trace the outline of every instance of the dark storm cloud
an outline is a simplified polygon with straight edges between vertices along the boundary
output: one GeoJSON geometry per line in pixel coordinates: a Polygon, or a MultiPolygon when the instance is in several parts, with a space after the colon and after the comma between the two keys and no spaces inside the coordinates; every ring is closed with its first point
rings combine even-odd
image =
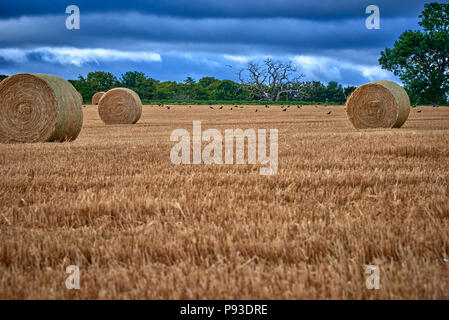
{"type": "Polygon", "coordinates": [[[232,18],[255,18],[284,17],[317,20],[356,18],[368,5],[375,4],[382,8],[382,14],[386,17],[404,17],[415,16],[427,1],[421,0],[394,1],[390,0],[348,0],[344,1],[326,0],[230,0],[223,1],[211,0],[173,0],[169,1],[153,0],[136,0],[132,1],[114,0],[109,1],[75,0],[66,1],[36,0],[20,0],[16,1],[1,1],[0,6],[0,18],[28,15],[59,14],[64,12],[66,6],[73,4],[78,5],[83,13],[129,12],[134,11],[142,13],[167,16],[195,18],[215,17],[232,18]]]}
{"type": "Polygon", "coordinates": [[[105,47],[117,49],[141,47],[147,49],[151,46],[160,50],[179,50],[184,47],[188,50],[218,51],[228,53],[246,54],[253,52],[296,54],[302,52],[329,49],[337,50],[346,49],[365,49],[381,47],[387,45],[399,35],[400,31],[410,26],[410,21],[403,19],[382,19],[382,30],[366,30],[365,25],[365,16],[348,20],[323,22],[283,18],[261,19],[185,19],[128,13],[123,15],[115,14],[101,15],[95,14],[83,15],[81,22],[81,30],[70,31],[65,28],[65,16],[27,17],[16,19],[0,20],[0,29],[11,30],[0,34],[0,43],[5,47],[56,46],[105,47]]]}

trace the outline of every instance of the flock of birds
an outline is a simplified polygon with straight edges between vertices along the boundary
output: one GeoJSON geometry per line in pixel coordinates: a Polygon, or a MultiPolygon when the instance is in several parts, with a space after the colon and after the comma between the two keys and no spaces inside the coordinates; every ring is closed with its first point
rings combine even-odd
{"type": "MultiPolygon", "coordinates": [[[[282,112],[285,112],[292,106],[288,105],[286,106],[280,106],[282,112]]],[[[168,110],[170,110],[170,106],[166,106],[163,104],[157,104],[157,107],[161,108],[165,108],[168,110]]],[[[233,107],[230,107],[230,110],[237,109],[239,108],[242,109],[245,107],[243,106],[234,105],[233,107]]],[[[208,107],[212,110],[224,110],[222,109],[225,107],[221,106],[216,109],[212,106],[210,106],[208,107]]],[[[300,105],[297,105],[296,108],[298,109],[300,109],[304,106],[300,105]]],[[[329,115],[333,114],[332,113],[332,111],[330,111],[326,113],[329,115]]],[[[268,109],[271,107],[268,105],[263,106],[268,109]]],[[[256,109],[255,108],[255,112],[257,112],[260,110],[256,109]]],[[[188,107],[191,108],[191,106],[188,107]]]]}
{"type": "MultiPolygon", "coordinates": [[[[288,105],[286,106],[280,106],[282,112],[285,112],[292,106],[288,105]]],[[[158,104],[157,106],[160,108],[165,108],[168,110],[170,110],[170,106],[166,106],[163,104],[158,104]]],[[[245,107],[243,106],[234,105],[234,106],[229,109],[232,111],[234,109],[240,108],[241,109],[245,107]]],[[[222,109],[225,107],[221,106],[216,109],[212,106],[209,106],[210,109],[215,110],[224,110],[222,109]]],[[[300,109],[304,106],[300,105],[297,105],[296,108],[298,109],[300,109]]],[[[329,111],[328,110],[327,115],[331,115],[333,111],[329,111]]],[[[271,107],[268,105],[263,106],[268,109],[271,107]]],[[[421,110],[417,110],[417,113],[421,113],[423,111],[421,110]]],[[[255,112],[258,112],[258,109],[255,109],[255,112]]],[[[316,105],[315,108],[318,108],[316,105]]],[[[191,108],[191,106],[188,107],[191,108]]],[[[326,104],[325,107],[327,106],[326,104]]]]}

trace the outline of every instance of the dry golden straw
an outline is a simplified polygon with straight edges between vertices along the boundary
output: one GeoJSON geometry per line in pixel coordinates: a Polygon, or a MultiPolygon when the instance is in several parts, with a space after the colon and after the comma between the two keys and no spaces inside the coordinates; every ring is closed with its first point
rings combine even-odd
{"type": "Polygon", "coordinates": [[[0,142],[4,143],[25,142],[43,142],[72,140],[76,139],[81,130],[83,122],[83,115],[79,95],[75,88],[67,81],[54,75],[22,73],[11,76],[0,83],[0,142]]]}
{"type": "Polygon", "coordinates": [[[348,99],[346,105],[346,112],[350,121],[356,129],[379,128],[399,128],[404,124],[408,117],[410,112],[410,101],[407,93],[401,86],[391,81],[382,80],[369,83],[357,88],[348,99]]]}
{"type": "Polygon", "coordinates": [[[92,97],[92,104],[94,105],[98,105],[101,98],[101,97],[106,93],[102,91],[100,92],[95,93],[92,97]]]}
{"type": "Polygon", "coordinates": [[[81,105],[83,104],[83,96],[78,92],[79,97],[81,105]]]}
{"type": "Polygon", "coordinates": [[[125,88],[116,88],[110,90],[103,95],[99,103],[98,109],[100,117],[105,124],[134,124],[140,119],[142,111],[142,104],[138,95],[132,90],[125,88]]]}

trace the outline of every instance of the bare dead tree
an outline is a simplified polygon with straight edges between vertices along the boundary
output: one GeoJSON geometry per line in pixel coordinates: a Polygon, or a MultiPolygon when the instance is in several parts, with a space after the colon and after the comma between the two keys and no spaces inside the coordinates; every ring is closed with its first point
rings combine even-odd
{"type": "Polygon", "coordinates": [[[259,97],[260,100],[270,101],[279,100],[282,94],[299,94],[301,90],[301,84],[300,79],[304,76],[298,72],[297,67],[290,61],[287,63],[269,58],[266,58],[262,66],[255,62],[249,62],[246,68],[239,71],[239,76],[240,81],[255,97],[259,97]]]}

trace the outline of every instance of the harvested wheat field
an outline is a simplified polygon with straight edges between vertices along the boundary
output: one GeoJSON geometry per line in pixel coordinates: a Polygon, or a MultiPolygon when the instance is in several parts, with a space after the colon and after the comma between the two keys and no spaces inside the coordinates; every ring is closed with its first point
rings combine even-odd
{"type": "Polygon", "coordinates": [[[143,107],[141,120],[135,125],[104,125],[95,106],[84,107],[84,126],[77,140],[69,143],[0,144],[0,299],[353,299],[449,299],[449,108],[416,107],[412,109],[408,120],[401,129],[353,130],[342,106],[292,106],[284,111],[278,106],[246,106],[242,108],[198,106],[143,107]],[[174,165],[170,160],[170,132],[181,127],[192,133],[192,120],[202,120],[203,129],[279,129],[279,170],[274,176],[259,175],[259,165],[174,165]],[[364,265],[377,265],[380,271],[380,290],[367,290],[364,265]],[[69,264],[80,267],[80,290],[66,290],[66,268],[69,264]]]}

